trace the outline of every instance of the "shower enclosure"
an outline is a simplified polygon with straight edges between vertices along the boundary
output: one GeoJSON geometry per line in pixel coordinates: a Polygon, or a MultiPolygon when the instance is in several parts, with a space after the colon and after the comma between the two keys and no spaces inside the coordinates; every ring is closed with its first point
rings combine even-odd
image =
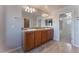
{"type": "Polygon", "coordinates": [[[59,24],[60,36],[60,41],[68,43],[71,43],[71,24],[72,20],[71,17],[72,19],[71,14],[70,12],[68,13],[63,13],[59,15],[59,24]]]}

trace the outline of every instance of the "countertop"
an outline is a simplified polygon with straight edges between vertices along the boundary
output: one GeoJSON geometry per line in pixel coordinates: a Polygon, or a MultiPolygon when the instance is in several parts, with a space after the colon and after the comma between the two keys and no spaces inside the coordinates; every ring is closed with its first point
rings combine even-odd
{"type": "Polygon", "coordinates": [[[54,28],[48,27],[41,27],[39,28],[25,28],[24,27],[23,32],[34,31],[45,30],[52,29],[54,28]]]}

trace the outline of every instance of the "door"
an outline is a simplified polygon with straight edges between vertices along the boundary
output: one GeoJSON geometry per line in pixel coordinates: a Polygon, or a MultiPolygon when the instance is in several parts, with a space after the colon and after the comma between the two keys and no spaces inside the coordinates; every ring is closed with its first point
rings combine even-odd
{"type": "Polygon", "coordinates": [[[23,38],[22,33],[22,29],[21,29],[23,26],[22,19],[22,15],[21,11],[22,11],[20,7],[21,6],[6,6],[6,13],[5,17],[6,15],[5,24],[5,28],[7,28],[3,30],[5,30],[5,36],[6,40],[5,43],[7,48],[5,49],[12,49],[22,46],[22,40],[23,38]]]}

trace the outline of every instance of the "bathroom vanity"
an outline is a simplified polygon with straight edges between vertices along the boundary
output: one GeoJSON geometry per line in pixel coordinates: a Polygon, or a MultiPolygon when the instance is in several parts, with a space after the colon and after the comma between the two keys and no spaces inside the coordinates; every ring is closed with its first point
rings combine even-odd
{"type": "Polygon", "coordinates": [[[24,39],[23,40],[23,47],[24,51],[27,51],[37,47],[49,41],[49,40],[53,40],[54,31],[53,28],[33,28],[31,29],[27,29],[23,30],[24,39]]]}

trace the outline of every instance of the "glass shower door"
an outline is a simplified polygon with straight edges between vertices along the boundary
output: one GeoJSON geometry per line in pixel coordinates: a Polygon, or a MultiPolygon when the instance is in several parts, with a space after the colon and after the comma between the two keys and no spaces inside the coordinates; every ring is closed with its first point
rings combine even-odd
{"type": "Polygon", "coordinates": [[[60,16],[60,20],[59,20],[59,27],[60,29],[59,29],[60,30],[60,41],[62,41],[62,42],[71,43],[71,18],[66,17],[68,16],[63,14],[62,16],[60,16]],[[64,16],[63,16],[64,15],[64,16]]]}

